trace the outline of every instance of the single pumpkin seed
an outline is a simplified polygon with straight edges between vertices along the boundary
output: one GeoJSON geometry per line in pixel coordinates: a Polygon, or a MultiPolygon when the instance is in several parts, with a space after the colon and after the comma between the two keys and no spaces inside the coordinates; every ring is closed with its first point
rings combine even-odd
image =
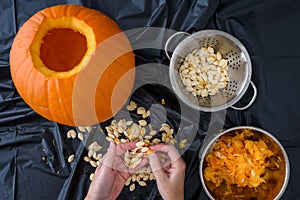
{"type": "Polygon", "coordinates": [[[74,161],[75,156],[74,155],[70,155],[68,158],[68,162],[70,163],[74,161]]]}
{"type": "Polygon", "coordinates": [[[96,162],[92,160],[91,159],[90,163],[92,167],[96,168],[98,166],[96,162]]]}
{"type": "Polygon", "coordinates": [[[85,128],[89,134],[92,130],[92,126],[86,126],[85,128]]]}
{"type": "Polygon", "coordinates": [[[161,143],[161,140],[157,138],[153,139],[152,142],[153,144],[157,144],[161,143]]]}
{"type": "Polygon", "coordinates": [[[130,177],[126,180],[125,185],[128,186],[129,185],[131,181],[131,177],[130,177]]]}
{"type": "Polygon", "coordinates": [[[143,181],[145,181],[149,180],[149,175],[148,174],[143,176],[143,181]]]}
{"type": "Polygon", "coordinates": [[[125,143],[129,142],[128,139],[122,139],[124,138],[120,139],[121,143],[125,143]]]}
{"type": "Polygon", "coordinates": [[[183,139],[181,140],[180,140],[179,144],[179,148],[181,148],[181,149],[186,147],[186,145],[187,139],[183,139]]]}
{"type": "Polygon", "coordinates": [[[84,141],[84,135],[80,132],[78,132],[78,136],[77,134],[78,139],[82,141],[83,139],[84,141]]]}
{"type": "Polygon", "coordinates": [[[140,186],[146,186],[147,185],[146,182],[142,181],[140,181],[138,182],[140,186]]]}
{"type": "Polygon", "coordinates": [[[113,138],[109,137],[106,136],[106,140],[110,142],[114,141],[113,138]]]}
{"type": "Polygon", "coordinates": [[[78,126],[79,131],[84,132],[86,131],[86,128],[82,126],[78,126]]]}
{"type": "Polygon", "coordinates": [[[137,110],[137,114],[140,114],[141,115],[146,112],[146,109],[143,107],[139,107],[137,110]]]}
{"type": "Polygon", "coordinates": [[[90,157],[86,156],[85,155],[84,159],[86,162],[90,162],[91,161],[90,157]]]}
{"type": "Polygon", "coordinates": [[[147,111],[142,114],[142,118],[148,118],[146,117],[150,116],[150,111],[147,111]]]}
{"type": "Polygon", "coordinates": [[[143,147],[145,144],[145,142],[140,141],[136,143],[136,147],[143,147]]]}
{"type": "Polygon", "coordinates": [[[147,124],[148,123],[144,120],[139,120],[138,122],[140,126],[146,126],[147,124]]]}
{"type": "Polygon", "coordinates": [[[149,135],[147,135],[143,137],[148,140],[152,139],[153,136],[149,135]]]}
{"type": "Polygon", "coordinates": [[[76,131],[72,129],[68,131],[67,136],[69,138],[74,138],[72,139],[76,138],[76,131]]]}
{"type": "Polygon", "coordinates": [[[153,173],[150,173],[149,178],[149,180],[155,180],[155,177],[153,173]]]}
{"type": "Polygon", "coordinates": [[[92,180],[93,182],[94,174],[94,173],[91,173],[89,178],[91,182],[92,180]]]}
{"type": "Polygon", "coordinates": [[[111,139],[115,139],[116,138],[114,134],[108,133],[108,137],[113,138],[111,139]]]}
{"type": "Polygon", "coordinates": [[[136,173],[132,174],[131,178],[132,182],[135,182],[136,180],[136,174],[134,174],[136,173]]]}
{"type": "Polygon", "coordinates": [[[140,182],[141,180],[141,178],[139,174],[138,173],[136,180],[136,182],[140,182]]]}
{"type": "Polygon", "coordinates": [[[146,152],[150,149],[147,147],[142,147],[141,150],[141,152],[145,153],[146,152]]]}
{"type": "Polygon", "coordinates": [[[134,183],[130,185],[129,189],[130,191],[134,191],[135,189],[135,184],[134,183]]]}
{"type": "Polygon", "coordinates": [[[151,130],[149,134],[150,135],[152,136],[156,135],[157,131],[153,130],[151,130]]]}

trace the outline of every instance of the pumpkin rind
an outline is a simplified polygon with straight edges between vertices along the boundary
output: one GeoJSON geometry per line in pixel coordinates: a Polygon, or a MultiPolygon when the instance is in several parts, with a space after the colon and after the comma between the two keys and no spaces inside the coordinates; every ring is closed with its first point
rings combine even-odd
{"type": "MultiPolygon", "coordinates": [[[[135,74],[135,70],[134,55],[127,37],[113,20],[100,12],[82,6],[72,5],[58,5],[40,11],[34,15],[27,21],[23,25],[18,32],[13,43],[10,54],[10,62],[12,79],[20,95],[31,108],[42,116],[52,121],[67,125],[89,125],[105,121],[118,112],[127,100],[133,86],[135,74]],[[80,63],[71,70],[66,72],[57,72],[43,69],[43,63],[39,57],[39,50],[43,36],[47,31],[54,27],[58,28],[61,23],[63,28],[72,28],[86,36],[88,49],[84,57],[80,63]],[[94,105],[85,105],[84,91],[81,99],[84,111],[84,106],[90,106],[93,108],[85,110],[95,111],[98,119],[88,118],[87,113],[80,117],[80,113],[74,113],[73,110],[75,83],[79,73],[83,74],[86,73],[86,77],[93,76],[92,72],[100,69],[95,67],[102,67],[103,72],[100,77],[92,77],[92,79],[97,79],[98,83],[94,81],[95,92],[93,101],[94,105]],[[107,66],[96,66],[89,63],[96,48],[108,39],[117,34],[119,36],[115,46],[109,47],[112,51],[115,49],[122,54],[107,66]],[[117,99],[112,99],[113,90],[121,91],[117,99]],[[69,22],[70,26],[66,26],[69,22]],[[113,106],[111,102],[115,102],[113,106]]],[[[101,58],[106,59],[110,59],[111,55],[102,51],[101,58]]]]}

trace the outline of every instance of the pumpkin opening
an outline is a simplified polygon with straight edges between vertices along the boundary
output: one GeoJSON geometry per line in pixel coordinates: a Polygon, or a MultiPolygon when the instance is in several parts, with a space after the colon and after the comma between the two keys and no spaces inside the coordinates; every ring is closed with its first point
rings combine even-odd
{"type": "Polygon", "coordinates": [[[59,72],[69,71],[79,64],[85,54],[87,50],[87,43],[86,39],[84,35],[71,29],[67,28],[62,28],[60,29],[53,29],[47,32],[47,34],[43,37],[43,41],[40,48],[40,57],[44,63],[46,67],[54,71],[59,72]]]}
{"type": "Polygon", "coordinates": [[[73,17],[62,17],[60,18],[46,18],[40,23],[32,41],[30,45],[30,53],[32,57],[33,64],[36,69],[48,77],[59,78],[67,78],[75,74],[84,69],[93,54],[96,47],[96,42],[93,29],[89,25],[82,21],[73,17]]]}

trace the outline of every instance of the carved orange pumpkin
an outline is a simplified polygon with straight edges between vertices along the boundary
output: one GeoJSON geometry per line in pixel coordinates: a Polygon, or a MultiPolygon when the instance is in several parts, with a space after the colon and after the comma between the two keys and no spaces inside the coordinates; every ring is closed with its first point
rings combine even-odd
{"type": "Polygon", "coordinates": [[[66,125],[89,125],[105,121],[115,115],[127,101],[133,86],[135,75],[134,55],[127,37],[113,20],[100,12],[82,6],[72,5],[58,5],[39,11],[23,24],[15,37],[10,54],[10,62],[12,79],[20,95],[31,108],[45,118],[66,125]]]}

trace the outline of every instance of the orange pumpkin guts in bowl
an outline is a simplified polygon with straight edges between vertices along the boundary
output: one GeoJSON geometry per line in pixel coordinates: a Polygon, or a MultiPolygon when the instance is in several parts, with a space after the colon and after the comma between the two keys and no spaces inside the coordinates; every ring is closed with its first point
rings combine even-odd
{"type": "Polygon", "coordinates": [[[126,102],[132,90],[135,76],[135,66],[134,55],[129,41],[126,35],[114,21],[107,16],[95,10],[76,5],[59,5],[44,9],[38,12],[22,25],[15,38],[10,53],[10,62],[12,79],[20,95],[24,100],[35,112],[48,119],[66,125],[89,125],[105,121],[110,118],[120,110],[126,102]]]}
{"type": "Polygon", "coordinates": [[[248,126],[240,126],[226,130],[216,135],[205,148],[201,156],[200,167],[200,176],[203,187],[210,199],[219,200],[224,199],[263,200],[278,200],[283,194],[287,186],[290,172],[289,161],[285,150],[281,144],[271,133],[259,128],[248,126]]]}

